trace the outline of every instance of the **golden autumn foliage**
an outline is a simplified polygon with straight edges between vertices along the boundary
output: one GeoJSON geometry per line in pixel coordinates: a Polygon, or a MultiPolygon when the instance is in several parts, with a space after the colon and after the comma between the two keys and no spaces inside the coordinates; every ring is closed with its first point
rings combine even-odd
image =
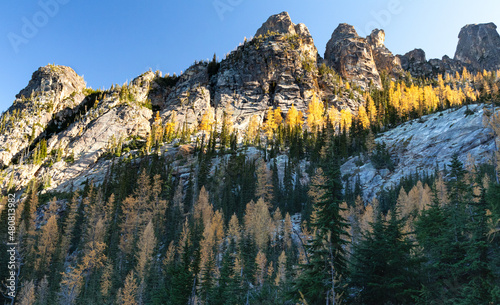
{"type": "Polygon", "coordinates": [[[250,119],[245,136],[246,136],[246,140],[251,143],[254,142],[254,141],[259,134],[260,130],[259,131],[260,127],[259,118],[257,115],[252,115],[252,117],[250,119]]]}
{"type": "Polygon", "coordinates": [[[324,107],[322,102],[314,95],[308,106],[307,115],[307,124],[310,130],[311,131],[315,133],[321,130],[324,124],[324,107]]]}
{"type": "Polygon", "coordinates": [[[134,305],[138,304],[137,301],[138,292],[139,288],[135,279],[133,270],[127,276],[125,280],[124,286],[121,290],[120,288],[117,298],[117,302],[116,303],[120,305],[134,305]]]}
{"type": "Polygon", "coordinates": [[[16,303],[20,305],[31,305],[35,304],[36,299],[35,294],[35,285],[33,281],[34,280],[28,281],[24,280],[26,281],[23,281],[22,288],[18,297],[17,298],[18,301],[16,303]]]}
{"type": "Polygon", "coordinates": [[[263,129],[268,139],[272,139],[273,136],[278,126],[275,120],[274,109],[273,111],[272,107],[269,107],[266,114],[266,120],[264,124],[264,128],[263,129]]]}
{"type": "Polygon", "coordinates": [[[264,253],[260,250],[257,255],[255,261],[257,266],[256,271],[255,278],[258,285],[263,285],[266,274],[267,269],[266,267],[267,263],[267,259],[265,253],[264,253]]]}
{"type": "Polygon", "coordinates": [[[255,198],[263,198],[266,202],[270,202],[273,198],[273,194],[272,192],[273,188],[272,181],[272,172],[267,166],[264,160],[260,159],[257,164],[256,174],[257,176],[257,183],[255,193],[255,198]]]}
{"type": "Polygon", "coordinates": [[[53,257],[58,242],[59,234],[56,215],[51,215],[46,224],[42,227],[42,231],[38,242],[37,253],[35,264],[35,269],[38,271],[42,271],[49,267],[53,257]]]}
{"type": "Polygon", "coordinates": [[[365,98],[366,102],[366,109],[369,120],[372,125],[375,124],[377,116],[377,110],[373,99],[370,95],[366,94],[365,98]]]}
{"type": "Polygon", "coordinates": [[[328,111],[328,117],[331,124],[334,130],[339,130],[340,126],[341,117],[341,113],[334,107],[331,107],[328,111]]]}
{"type": "Polygon", "coordinates": [[[241,226],[240,228],[238,217],[234,213],[231,217],[228,227],[227,235],[237,244],[239,241],[241,237],[241,226]]]}
{"type": "Polygon", "coordinates": [[[212,128],[212,126],[214,122],[214,116],[213,111],[210,110],[212,109],[209,109],[205,111],[205,112],[202,116],[201,122],[200,122],[199,126],[199,130],[207,132],[210,132],[212,128]]]}
{"type": "Polygon", "coordinates": [[[358,119],[363,129],[368,129],[370,126],[370,120],[367,114],[365,107],[361,105],[358,110],[358,119]]]}
{"type": "Polygon", "coordinates": [[[251,202],[247,204],[245,216],[244,218],[245,222],[245,227],[246,229],[254,239],[258,249],[264,249],[270,239],[270,228],[272,224],[272,219],[269,211],[268,204],[261,198],[255,203],[251,202]]]}
{"type": "Polygon", "coordinates": [[[351,111],[348,109],[342,109],[340,113],[340,126],[341,130],[345,130],[345,131],[349,132],[350,129],[352,124],[353,117],[351,111]]]}
{"type": "Polygon", "coordinates": [[[139,278],[143,278],[146,266],[152,258],[153,251],[156,246],[157,240],[155,236],[153,225],[152,221],[149,221],[148,225],[144,229],[140,238],[138,247],[139,251],[136,255],[137,263],[136,270],[139,278]]]}
{"type": "Polygon", "coordinates": [[[288,127],[288,128],[293,129],[298,128],[302,128],[303,123],[304,123],[303,119],[303,115],[302,112],[298,111],[294,105],[292,103],[292,105],[288,112],[286,116],[285,122],[288,127]]]}
{"type": "Polygon", "coordinates": [[[283,118],[281,114],[281,109],[282,108],[278,107],[274,110],[273,116],[274,114],[274,121],[278,128],[283,122],[283,118]]]}

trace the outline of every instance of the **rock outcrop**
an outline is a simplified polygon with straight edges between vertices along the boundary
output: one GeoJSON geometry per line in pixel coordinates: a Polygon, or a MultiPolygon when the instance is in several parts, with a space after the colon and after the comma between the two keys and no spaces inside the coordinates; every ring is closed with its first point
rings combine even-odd
{"type": "Polygon", "coordinates": [[[242,132],[246,127],[251,117],[255,115],[262,121],[268,107],[280,107],[284,116],[292,105],[305,113],[310,99],[314,96],[348,107],[351,103],[345,97],[338,98],[328,89],[330,85],[319,80],[318,65],[321,60],[309,30],[302,24],[293,24],[288,13],[284,12],[270,17],[257,32],[253,39],[244,43],[231,53],[214,69],[209,67],[212,63],[198,63],[189,68],[180,78],[166,98],[162,112],[162,119],[169,120],[175,111],[179,123],[188,122],[189,127],[196,127],[205,112],[212,112],[220,123],[224,112],[229,113],[233,116],[234,126],[242,132]]]}
{"type": "Polygon", "coordinates": [[[416,49],[403,55],[398,55],[403,69],[410,72],[415,77],[435,78],[439,74],[454,74],[457,72],[461,73],[464,68],[472,72],[478,72],[496,70],[500,69],[500,36],[496,30],[496,25],[492,23],[486,24],[477,24],[467,25],[461,29],[459,36],[459,40],[454,58],[453,59],[445,55],[440,59],[434,59],[426,60],[424,51],[420,49],[416,49]]]}
{"type": "Polygon", "coordinates": [[[344,23],[339,25],[332,35],[331,38],[327,44],[324,58],[327,64],[332,67],[342,76],[352,81],[363,88],[367,88],[371,82],[377,87],[381,88],[381,79],[374,60],[370,43],[366,39],[359,36],[353,26],[344,23]]]}
{"type": "MultiPolygon", "coordinates": [[[[80,116],[70,124],[52,133],[45,132],[40,135],[47,143],[47,152],[60,152],[60,160],[49,166],[42,163],[25,162],[15,165],[11,165],[3,174],[14,178],[16,188],[21,188],[34,178],[44,182],[46,190],[69,191],[73,188],[81,188],[87,179],[94,178],[96,183],[103,180],[107,169],[111,162],[98,162],[105,154],[110,153],[110,149],[123,148],[140,138],[144,142],[151,130],[152,111],[146,107],[150,85],[155,76],[153,72],[147,72],[132,81],[130,85],[123,85],[122,87],[99,93],[92,93],[98,95],[95,104],[87,106],[84,102],[74,108],[87,107],[86,111],[79,112],[80,116]]],[[[49,96],[54,96],[58,89],[44,91],[49,96]]],[[[15,138],[15,134],[7,133],[6,138],[15,138]]],[[[30,157],[29,152],[25,156],[30,157]]],[[[84,101],[89,99],[84,97],[84,101]]]]}
{"type": "Polygon", "coordinates": [[[290,15],[286,12],[282,12],[282,13],[271,16],[268,19],[256,32],[255,37],[260,36],[260,35],[264,36],[272,32],[280,34],[296,34],[295,25],[291,20],[290,15]]]}
{"type": "Polygon", "coordinates": [[[13,104],[7,111],[5,115],[6,124],[4,130],[0,136],[0,168],[6,166],[15,158],[23,158],[23,155],[27,154],[29,147],[45,130],[49,124],[59,121],[63,121],[65,117],[73,115],[86,96],[82,92],[86,87],[83,78],[76,74],[74,70],[68,67],[52,65],[48,65],[35,71],[27,87],[22,90],[16,95],[16,99],[13,104]]]}
{"type": "Polygon", "coordinates": [[[441,58],[443,59],[431,59],[427,61],[425,53],[422,49],[416,49],[403,55],[397,55],[401,61],[402,67],[405,71],[408,71],[414,77],[421,78],[419,77],[428,78],[436,78],[439,74],[443,75],[447,74],[453,75],[457,72],[461,73],[464,68],[471,69],[471,66],[458,60],[452,59],[446,55],[441,58]]]}
{"type": "Polygon", "coordinates": [[[455,111],[446,111],[425,116],[419,119],[408,122],[382,134],[376,139],[377,143],[385,143],[396,168],[392,172],[387,169],[376,169],[370,160],[361,161],[359,157],[354,157],[349,160],[341,167],[342,175],[349,176],[351,186],[355,184],[356,178],[361,183],[365,200],[371,201],[381,189],[395,187],[402,178],[411,174],[420,173],[433,174],[436,169],[442,170],[449,165],[452,155],[456,153],[464,164],[468,164],[470,155],[478,165],[487,163],[491,158],[494,147],[494,139],[489,129],[483,126],[483,105],[473,105],[468,108],[474,113],[468,114],[465,106],[455,111]]]}
{"type": "Polygon", "coordinates": [[[385,38],[385,32],[382,30],[376,29],[367,37],[367,41],[370,45],[372,49],[372,53],[377,69],[379,73],[385,72],[393,78],[396,79],[400,77],[404,72],[401,66],[400,58],[392,54],[389,50],[384,44],[385,38]]]}
{"type": "Polygon", "coordinates": [[[459,36],[459,40],[454,59],[470,65],[474,69],[477,71],[488,70],[495,70],[500,69],[500,36],[497,31],[497,26],[491,22],[486,24],[475,24],[467,25],[461,29],[459,36]]]}

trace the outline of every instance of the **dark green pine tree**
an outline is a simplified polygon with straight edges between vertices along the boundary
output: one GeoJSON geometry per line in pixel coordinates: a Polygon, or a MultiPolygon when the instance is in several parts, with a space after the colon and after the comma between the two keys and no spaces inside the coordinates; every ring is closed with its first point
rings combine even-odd
{"type": "Polygon", "coordinates": [[[422,268],[423,279],[425,280],[422,286],[418,300],[420,304],[437,304],[430,301],[439,299],[441,290],[443,291],[440,280],[448,276],[447,271],[443,264],[442,259],[446,252],[446,248],[448,245],[447,239],[451,230],[448,228],[447,217],[437,198],[437,193],[435,192],[433,201],[430,207],[424,211],[415,223],[417,240],[419,244],[423,249],[424,261],[422,268]]]}
{"type": "Polygon", "coordinates": [[[318,185],[324,192],[320,202],[315,206],[316,216],[312,221],[312,225],[315,231],[314,239],[306,247],[308,255],[308,263],[301,266],[302,270],[301,274],[297,279],[293,289],[294,297],[298,298],[301,292],[310,305],[330,303],[337,300],[345,297],[345,287],[344,283],[347,276],[346,247],[347,243],[346,221],[341,214],[342,187],[340,169],[338,160],[334,154],[332,149],[330,149],[325,166],[326,182],[322,185],[318,185]]]}
{"type": "Polygon", "coordinates": [[[372,233],[366,234],[361,242],[354,249],[353,269],[350,284],[352,291],[358,291],[352,303],[367,304],[411,304],[420,286],[417,274],[419,270],[419,259],[412,256],[413,244],[402,232],[404,220],[398,218],[397,213],[391,211],[387,222],[381,214],[372,225],[372,233]]]}
{"type": "Polygon", "coordinates": [[[279,172],[276,157],[275,159],[274,157],[272,165],[271,163],[272,176],[273,194],[274,194],[273,199],[273,206],[284,206],[282,205],[283,197],[282,199],[283,193],[282,195],[281,185],[279,177],[279,172]]]}
{"type": "Polygon", "coordinates": [[[242,295],[243,291],[241,287],[242,283],[240,274],[235,272],[234,268],[235,264],[235,258],[230,252],[232,251],[226,251],[222,259],[222,265],[220,273],[220,278],[218,282],[218,286],[214,290],[211,300],[211,304],[218,305],[234,305],[242,303],[242,295]]]}
{"type": "Polygon", "coordinates": [[[422,289],[420,303],[425,304],[491,304],[491,281],[492,274],[488,264],[488,247],[487,234],[488,228],[487,205],[484,192],[479,200],[474,198],[470,182],[466,178],[466,172],[455,154],[450,165],[450,176],[447,184],[449,203],[442,207],[436,202],[424,213],[416,223],[416,236],[425,256],[425,281],[422,289]]]}
{"type": "Polygon", "coordinates": [[[285,163],[283,185],[284,190],[283,191],[283,198],[284,202],[282,208],[281,206],[281,210],[288,211],[292,209],[294,192],[293,186],[293,167],[291,161],[291,159],[288,159],[287,163],[285,163]]]}
{"type": "Polygon", "coordinates": [[[488,239],[488,221],[486,195],[484,189],[478,201],[472,201],[469,207],[470,219],[467,224],[469,240],[466,246],[466,256],[464,260],[464,264],[468,274],[467,277],[468,281],[462,291],[462,296],[464,300],[461,304],[494,304],[491,299],[493,286],[493,275],[490,269],[488,253],[490,249],[488,239]]]}

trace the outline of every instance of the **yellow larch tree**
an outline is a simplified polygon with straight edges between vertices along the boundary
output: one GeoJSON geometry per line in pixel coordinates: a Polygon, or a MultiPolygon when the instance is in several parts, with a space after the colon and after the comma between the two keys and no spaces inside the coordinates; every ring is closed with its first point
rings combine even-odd
{"type": "Polygon", "coordinates": [[[265,161],[263,159],[259,159],[257,166],[256,172],[257,178],[257,183],[255,193],[255,198],[263,198],[267,202],[271,202],[273,198],[272,172],[267,166],[265,161]]]}
{"type": "Polygon", "coordinates": [[[235,213],[231,217],[228,227],[228,229],[227,234],[230,239],[234,241],[236,245],[237,245],[241,237],[241,227],[240,227],[238,218],[235,213]]]}
{"type": "Polygon", "coordinates": [[[333,130],[339,130],[340,128],[341,117],[341,113],[335,108],[337,107],[332,106],[328,111],[328,116],[331,126],[332,124],[333,130]]]}
{"type": "Polygon", "coordinates": [[[163,142],[164,136],[164,131],[165,131],[162,124],[162,120],[160,116],[159,111],[157,111],[156,114],[154,121],[152,125],[152,129],[153,143],[156,145],[162,142],[163,142]]]}
{"type": "Polygon", "coordinates": [[[265,249],[269,240],[270,236],[269,231],[272,223],[272,219],[270,215],[268,205],[263,198],[259,198],[257,203],[250,202],[247,206],[244,218],[245,218],[245,229],[254,239],[258,249],[265,249]]]}
{"type": "Polygon", "coordinates": [[[360,105],[358,111],[358,119],[363,129],[368,129],[370,126],[370,120],[367,114],[365,107],[362,105],[360,105]]]}
{"type": "Polygon", "coordinates": [[[352,124],[352,114],[350,110],[348,109],[342,109],[340,113],[341,115],[341,121],[340,119],[341,126],[341,130],[345,130],[348,133],[352,124]]]}
{"type": "Polygon", "coordinates": [[[214,116],[213,111],[210,110],[212,109],[207,109],[203,115],[201,121],[199,125],[199,130],[206,132],[204,133],[208,133],[212,130],[212,126],[214,122],[214,116]]]}
{"type": "Polygon", "coordinates": [[[139,287],[138,286],[133,271],[131,271],[127,276],[125,280],[124,287],[119,290],[117,297],[117,302],[115,302],[119,305],[136,305],[138,304],[137,299],[139,287]]]}
{"type": "Polygon", "coordinates": [[[100,288],[101,294],[105,297],[107,297],[112,287],[113,271],[113,265],[109,259],[105,267],[101,276],[100,285],[101,283],[100,288]]]}
{"type": "Polygon", "coordinates": [[[315,173],[315,175],[311,178],[311,182],[309,186],[308,195],[311,199],[311,202],[315,205],[320,202],[325,194],[325,190],[318,186],[324,185],[326,182],[326,177],[322,169],[318,168],[315,173]]]}
{"type": "Polygon", "coordinates": [[[272,107],[269,107],[266,114],[266,120],[264,124],[264,131],[268,139],[272,139],[274,135],[274,133],[278,126],[275,121],[274,110],[273,111],[272,107]]]}
{"type": "Polygon", "coordinates": [[[366,102],[366,109],[370,123],[373,125],[375,124],[377,117],[377,110],[373,99],[368,93],[365,98],[366,102]]]}
{"type": "Polygon", "coordinates": [[[83,279],[82,272],[83,272],[80,268],[76,268],[70,267],[62,274],[62,278],[60,284],[59,300],[59,304],[67,304],[72,305],[76,303],[77,298],[80,293],[83,283],[83,279]]]}
{"type": "Polygon", "coordinates": [[[136,255],[137,262],[136,269],[139,279],[143,279],[147,264],[149,263],[152,258],[153,252],[156,245],[157,241],[154,230],[152,221],[150,220],[147,226],[145,227],[139,240],[138,247],[139,251],[136,255]]]}
{"type": "Polygon", "coordinates": [[[301,129],[303,124],[303,116],[302,112],[298,111],[294,105],[292,104],[286,116],[285,122],[287,126],[290,130],[295,130],[293,129],[297,128],[301,129]]]}
{"type": "Polygon", "coordinates": [[[31,305],[35,304],[36,299],[35,294],[35,285],[32,278],[31,282],[26,280],[22,282],[21,289],[21,290],[17,298],[17,302],[15,302],[19,305],[31,305]]]}
{"type": "Polygon", "coordinates": [[[253,144],[254,143],[256,138],[259,134],[260,124],[259,120],[260,122],[259,116],[255,115],[252,115],[249,122],[245,135],[247,143],[253,144]]]}
{"type": "Polygon", "coordinates": [[[275,285],[278,286],[286,281],[286,267],[287,259],[285,251],[282,251],[278,259],[277,269],[275,281],[275,285]]]}
{"type": "Polygon", "coordinates": [[[267,267],[266,269],[267,263],[267,259],[265,253],[262,252],[260,249],[256,257],[255,262],[257,266],[255,276],[256,281],[257,285],[262,286],[264,283],[265,278],[267,271],[267,267]]]}
{"type": "Polygon", "coordinates": [[[172,113],[168,122],[168,123],[165,124],[165,131],[164,133],[167,140],[171,140],[175,135],[177,130],[177,113],[176,111],[172,111],[172,113]]]}
{"type": "Polygon", "coordinates": [[[307,113],[307,124],[311,132],[315,133],[319,132],[322,128],[324,124],[324,108],[323,103],[319,100],[315,94],[314,94],[311,101],[309,103],[307,113]]]}
{"type": "Polygon", "coordinates": [[[59,234],[56,215],[51,215],[47,222],[41,229],[40,239],[38,241],[37,246],[35,266],[35,270],[40,272],[46,270],[49,266],[52,260],[59,238],[59,234]]]}
{"type": "Polygon", "coordinates": [[[274,121],[278,128],[282,125],[283,121],[283,118],[281,113],[281,109],[282,108],[278,107],[274,110],[273,116],[274,114],[274,121]]]}

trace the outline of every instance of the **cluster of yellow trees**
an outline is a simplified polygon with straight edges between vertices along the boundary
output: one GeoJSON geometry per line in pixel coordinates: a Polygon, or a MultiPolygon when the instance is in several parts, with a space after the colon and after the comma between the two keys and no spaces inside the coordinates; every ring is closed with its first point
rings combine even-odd
{"type": "MultiPolygon", "coordinates": [[[[444,78],[439,74],[437,81],[426,80],[422,86],[414,83],[408,84],[402,81],[398,82],[390,81],[383,105],[376,103],[369,92],[363,92],[363,101],[355,112],[348,108],[340,110],[333,105],[329,107],[314,94],[305,115],[292,104],[285,116],[280,107],[275,108],[269,107],[263,119],[257,115],[252,116],[245,132],[244,137],[247,143],[254,143],[262,136],[270,140],[281,130],[286,131],[301,130],[305,128],[314,135],[323,129],[328,121],[337,132],[349,131],[353,122],[359,122],[359,126],[363,129],[367,129],[371,126],[381,127],[382,118],[386,113],[386,107],[390,107],[395,110],[398,121],[402,122],[413,116],[420,116],[450,107],[460,106],[468,102],[476,102],[480,96],[498,95],[499,90],[497,84],[499,71],[495,71],[471,74],[465,68],[461,74],[457,72],[454,76],[446,74],[444,78]]],[[[201,120],[196,129],[183,131],[174,112],[169,121],[163,126],[158,114],[155,119],[151,142],[156,143],[164,139],[168,141],[185,132],[191,133],[201,131],[208,135],[217,123],[213,109],[208,109],[202,116],[201,120]]],[[[233,132],[232,116],[229,112],[224,118],[222,125],[231,127],[229,134],[233,132]]],[[[345,82],[345,88],[350,91],[348,82],[345,82]]]]}

